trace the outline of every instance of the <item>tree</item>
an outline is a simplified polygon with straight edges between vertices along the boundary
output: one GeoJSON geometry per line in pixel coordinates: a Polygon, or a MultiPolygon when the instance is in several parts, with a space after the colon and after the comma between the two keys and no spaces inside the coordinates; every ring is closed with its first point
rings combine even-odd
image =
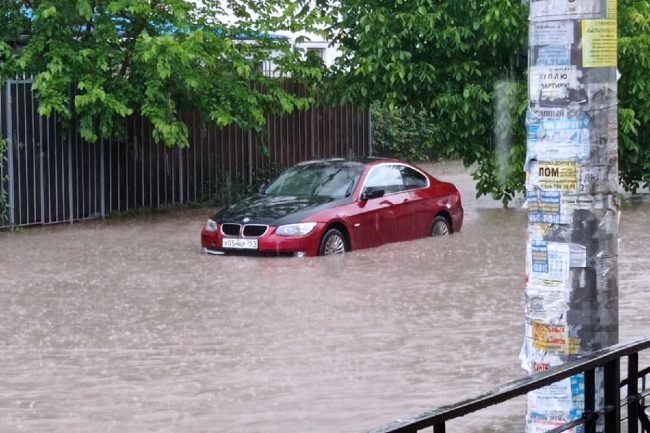
{"type": "Polygon", "coordinates": [[[234,123],[246,129],[259,129],[265,123],[265,113],[286,113],[307,107],[312,101],[309,96],[297,96],[285,90],[281,80],[266,76],[260,66],[263,61],[273,60],[280,76],[291,76],[294,81],[308,88],[322,77],[322,65],[305,59],[285,38],[277,37],[271,31],[312,29],[323,17],[300,0],[290,3],[278,0],[245,1],[229,0],[226,11],[219,0],[196,2],[185,0],[5,0],[0,6],[0,83],[20,73],[33,75],[41,115],[57,113],[64,119],[76,118],[82,138],[94,143],[99,135],[108,136],[119,130],[120,119],[136,112],[152,121],[154,138],[171,146],[188,146],[188,130],[179,117],[181,110],[196,110],[221,126],[234,123]]]}
{"type": "MultiPolygon", "coordinates": [[[[335,74],[342,100],[384,101],[397,106],[409,106],[430,111],[438,126],[433,137],[433,147],[460,155],[467,166],[477,164],[474,176],[479,194],[489,194],[507,204],[516,192],[524,191],[524,163],[526,152],[524,117],[526,112],[527,82],[526,38],[528,31],[528,6],[519,0],[468,0],[461,2],[445,0],[342,0],[332,3],[322,0],[321,9],[341,19],[330,28],[331,39],[341,44],[343,53],[335,74]]],[[[638,134],[650,125],[650,34],[648,1],[619,0],[620,39],[619,44],[621,80],[620,84],[621,154],[621,179],[625,187],[633,189],[650,181],[650,134],[638,134]]]]}
{"type": "Polygon", "coordinates": [[[410,107],[386,106],[378,103],[371,106],[373,134],[373,154],[386,157],[396,157],[414,162],[422,162],[437,159],[446,159],[455,156],[444,149],[434,147],[432,138],[436,132],[435,126],[436,124],[429,111],[417,111],[410,107]]]}
{"type": "Polygon", "coordinates": [[[619,166],[620,178],[625,188],[634,192],[641,186],[647,189],[650,185],[650,136],[647,132],[650,128],[650,1],[619,0],[619,19],[618,66],[621,76],[619,83],[619,166]]]}

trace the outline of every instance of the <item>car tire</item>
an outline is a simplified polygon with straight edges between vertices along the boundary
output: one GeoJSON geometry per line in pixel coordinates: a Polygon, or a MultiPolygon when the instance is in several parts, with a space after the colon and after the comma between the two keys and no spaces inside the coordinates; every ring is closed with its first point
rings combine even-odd
{"type": "Polygon", "coordinates": [[[348,249],[347,242],[345,236],[337,229],[329,229],[322,238],[319,249],[319,256],[325,256],[345,253],[348,249]]]}
{"type": "Polygon", "coordinates": [[[430,232],[430,236],[442,236],[447,235],[452,233],[451,227],[449,221],[443,216],[439,215],[434,218],[432,223],[430,232]]]}

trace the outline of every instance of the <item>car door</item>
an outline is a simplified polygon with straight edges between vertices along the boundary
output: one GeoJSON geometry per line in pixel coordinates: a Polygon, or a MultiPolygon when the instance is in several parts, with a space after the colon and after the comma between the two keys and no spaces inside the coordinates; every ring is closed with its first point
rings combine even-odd
{"type": "Polygon", "coordinates": [[[423,237],[429,234],[434,212],[432,201],[426,189],[429,185],[429,180],[426,175],[415,169],[403,164],[400,168],[400,172],[407,197],[403,204],[402,215],[404,219],[404,226],[408,228],[403,232],[405,237],[409,239],[413,239],[423,237]]]}
{"type": "Polygon", "coordinates": [[[357,213],[352,219],[355,241],[359,247],[369,247],[399,240],[401,227],[401,217],[400,200],[404,200],[403,193],[403,183],[398,166],[393,164],[386,164],[373,167],[365,178],[361,196],[357,202],[357,213]],[[380,197],[364,199],[363,193],[372,189],[383,190],[384,194],[380,197]]]}

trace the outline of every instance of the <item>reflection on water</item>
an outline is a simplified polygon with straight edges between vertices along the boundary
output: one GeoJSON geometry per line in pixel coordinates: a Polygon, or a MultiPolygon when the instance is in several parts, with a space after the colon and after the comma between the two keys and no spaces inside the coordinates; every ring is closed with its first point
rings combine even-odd
{"type": "MultiPolygon", "coordinates": [[[[463,231],[450,237],[412,241],[325,259],[264,259],[199,255],[198,232],[208,212],[200,211],[154,218],[44,228],[0,237],[0,423],[2,432],[280,432],[361,432],[398,417],[457,400],[522,374],[517,359],[523,336],[523,282],[526,221],[524,210],[500,209],[498,202],[472,200],[471,184],[465,175],[447,175],[463,190],[467,216],[463,231]]],[[[650,300],[646,280],[649,204],[637,204],[625,210],[621,223],[621,339],[625,341],[649,335],[646,306],[650,300]]],[[[512,427],[522,420],[526,402],[520,401],[455,423],[465,431],[495,432],[500,418],[512,427]]]]}

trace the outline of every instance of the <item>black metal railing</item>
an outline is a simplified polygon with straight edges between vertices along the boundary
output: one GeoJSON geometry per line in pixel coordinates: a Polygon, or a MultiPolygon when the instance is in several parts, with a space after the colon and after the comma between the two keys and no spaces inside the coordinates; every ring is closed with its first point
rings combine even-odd
{"type": "Polygon", "coordinates": [[[605,433],[619,433],[621,424],[621,406],[627,406],[628,433],[650,433],[650,427],[645,400],[650,393],[646,386],[646,380],[650,373],[650,367],[639,371],[639,353],[650,348],[650,338],[635,342],[617,345],[580,357],[575,360],[562,365],[506,384],[474,398],[451,405],[437,408],[414,416],[399,420],[373,430],[368,433],[413,433],[432,427],[434,433],[445,433],[446,422],[526,394],[532,391],[581,373],[585,373],[585,407],[581,418],[548,431],[547,433],[559,433],[581,425],[585,426],[584,431],[590,432],[594,431],[596,421],[602,417],[605,433]],[[596,384],[596,369],[602,369],[603,375],[604,407],[597,410],[595,406],[596,384]],[[628,374],[626,379],[621,380],[620,370],[621,360],[624,356],[628,358],[628,374]],[[627,397],[621,402],[621,387],[626,387],[627,397]]]}

